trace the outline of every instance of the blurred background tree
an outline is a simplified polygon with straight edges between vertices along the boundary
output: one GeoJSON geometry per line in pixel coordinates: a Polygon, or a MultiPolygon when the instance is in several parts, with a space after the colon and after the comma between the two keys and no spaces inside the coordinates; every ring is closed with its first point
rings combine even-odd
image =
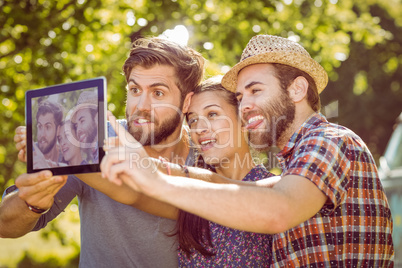
{"type": "Polygon", "coordinates": [[[321,95],[324,112],[331,121],[347,126],[363,138],[377,160],[383,152],[392,130],[394,121],[402,109],[402,3],[398,0],[317,0],[313,1],[297,0],[262,0],[244,1],[214,0],[59,0],[0,0],[0,121],[2,125],[0,131],[0,191],[12,184],[17,176],[26,170],[25,164],[17,161],[17,153],[13,141],[14,131],[17,126],[25,124],[24,99],[26,90],[62,83],[101,76],[106,76],[108,83],[108,108],[120,118],[124,117],[125,82],[121,69],[130,47],[131,41],[141,36],[156,35],[169,36],[175,28],[176,36],[188,41],[188,45],[201,52],[208,61],[208,75],[224,73],[239,60],[242,51],[251,37],[257,34],[279,35],[301,43],[317,61],[321,63],[329,74],[330,80],[328,86],[321,95]]]}

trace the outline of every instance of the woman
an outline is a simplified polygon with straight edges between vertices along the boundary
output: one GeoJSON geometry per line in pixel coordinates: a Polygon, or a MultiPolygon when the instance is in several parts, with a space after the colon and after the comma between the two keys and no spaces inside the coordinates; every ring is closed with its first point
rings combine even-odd
{"type": "MultiPolygon", "coordinates": [[[[191,138],[199,151],[201,158],[199,162],[203,162],[213,169],[216,173],[224,177],[239,181],[254,181],[273,176],[263,166],[254,164],[247,142],[241,130],[241,124],[237,114],[237,100],[234,94],[224,89],[217,80],[211,79],[204,82],[195,92],[186,118],[191,131],[191,138]]],[[[228,266],[268,267],[270,263],[271,235],[254,233],[236,230],[201,218],[180,210],[178,219],[176,233],[179,239],[179,267],[215,266],[219,267],[228,266]]],[[[120,178],[130,185],[130,178],[132,169],[125,168],[120,178]]],[[[166,173],[172,173],[172,167],[165,163],[166,173]]],[[[182,167],[185,174],[189,173],[187,167],[182,167]]],[[[108,168],[101,171],[108,174],[108,168]]],[[[108,178],[113,181],[113,177],[108,178]]]]}
{"type": "MultiPolygon", "coordinates": [[[[217,80],[211,79],[204,82],[194,94],[187,116],[187,121],[191,131],[192,140],[196,145],[204,162],[214,168],[215,172],[225,177],[236,180],[253,181],[272,176],[262,165],[255,166],[246,140],[242,135],[241,126],[237,112],[237,100],[234,94],[224,89],[217,80]]],[[[215,265],[220,266],[228,266],[267,267],[270,263],[271,237],[270,235],[245,232],[223,226],[213,222],[204,220],[186,212],[180,211],[177,232],[180,244],[179,257],[179,266],[184,267],[198,267],[215,265]],[[207,234],[202,236],[199,234],[207,234]]]]}
{"type": "Polygon", "coordinates": [[[68,166],[73,166],[77,165],[86,164],[82,157],[80,147],[72,124],[70,120],[62,122],[58,129],[57,134],[57,140],[59,144],[62,156],[63,156],[62,163],[59,164],[65,163],[68,166]]]}

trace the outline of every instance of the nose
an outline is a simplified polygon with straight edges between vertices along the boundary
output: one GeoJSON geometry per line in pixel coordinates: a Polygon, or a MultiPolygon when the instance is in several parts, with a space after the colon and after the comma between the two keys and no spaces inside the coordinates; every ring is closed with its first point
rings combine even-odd
{"type": "Polygon", "coordinates": [[[151,109],[151,104],[150,99],[147,94],[142,94],[142,95],[138,97],[137,109],[141,111],[150,111],[151,109]]]}
{"type": "Polygon", "coordinates": [[[254,106],[254,102],[253,98],[249,97],[247,97],[243,96],[243,97],[239,104],[239,111],[240,115],[243,114],[244,114],[252,110],[253,110],[254,106]]]}
{"type": "Polygon", "coordinates": [[[38,128],[37,132],[38,140],[42,138],[44,136],[44,132],[42,128],[38,128]]]}
{"type": "Polygon", "coordinates": [[[210,122],[204,117],[199,117],[199,118],[195,127],[195,132],[200,135],[200,134],[204,134],[210,131],[210,122]]]}

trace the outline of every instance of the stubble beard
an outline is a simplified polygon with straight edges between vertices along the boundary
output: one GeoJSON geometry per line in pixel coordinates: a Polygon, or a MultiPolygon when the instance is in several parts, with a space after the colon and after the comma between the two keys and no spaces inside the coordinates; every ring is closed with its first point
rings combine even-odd
{"type": "Polygon", "coordinates": [[[86,142],[91,143],[95,142],[95,140],[97,136],[97,129],[95,121],[93,121],[93,123],[91,125],[90,129],[87,130],[87,137],[86,142]]]}
{"type": "Polygon", "coordinates": [[[282,92],[279,100],[270,103],[268,102],[259,108],[263,115],[266,127],[265,129],[252,130],[248,132],[249,143],[255,150],[260,151],[264,151],[268,150],[271,146],[278,146],[278,143],[282,142],[283,136],[293,123],[295,116],[295,105],[288,95],[288,94],[282,92]]]}
{"type": "Polygon", "coordinates": [[[38,142],[38,146],[43,155],[50,153],[49,152],[52,150],[56,143],[56,135],[50,142],[48,145],[43,148],[42,147],[41,145],[40,147],[40,142],[38,142]]]}
{"type": "Polygon", "coordinates": [[[126,108],[126,115],[128,128],[128,132],[139,142],[144,146],[148,146],[160,144],[162,142],[174,133],[179,126],[180,126],[181,118],[180,114],[175,112],[172,116],[170,116],[166,119],[160,121],[153,116],[148,112],[137,112],[130,117],[128,114],[126,108]],[[133,119],[139,116],[141,116],[153,123],[152,126],[148,128],[148,131],[144,131],[143,127],[135,127],[133,124],[133,119]]]}

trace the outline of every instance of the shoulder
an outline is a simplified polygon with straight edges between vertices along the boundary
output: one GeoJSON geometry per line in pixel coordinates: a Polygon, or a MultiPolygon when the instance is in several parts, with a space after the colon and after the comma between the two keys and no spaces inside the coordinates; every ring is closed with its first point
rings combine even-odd
{"type": "Polygon", "coordinates": [[[352,148],[357,151],[362,150],[367,150],[367,147],[360,137],[351,130],[343,126],[337,124],[326,122],[320,122],[307,130],[302,136],[298,142],[297,141],[296,147],[304,146],[308,146],[313,147],[316,149],[319,147],[327,148],[331,148],[331,147],[344,150],[348,150],[352,148]]]}

